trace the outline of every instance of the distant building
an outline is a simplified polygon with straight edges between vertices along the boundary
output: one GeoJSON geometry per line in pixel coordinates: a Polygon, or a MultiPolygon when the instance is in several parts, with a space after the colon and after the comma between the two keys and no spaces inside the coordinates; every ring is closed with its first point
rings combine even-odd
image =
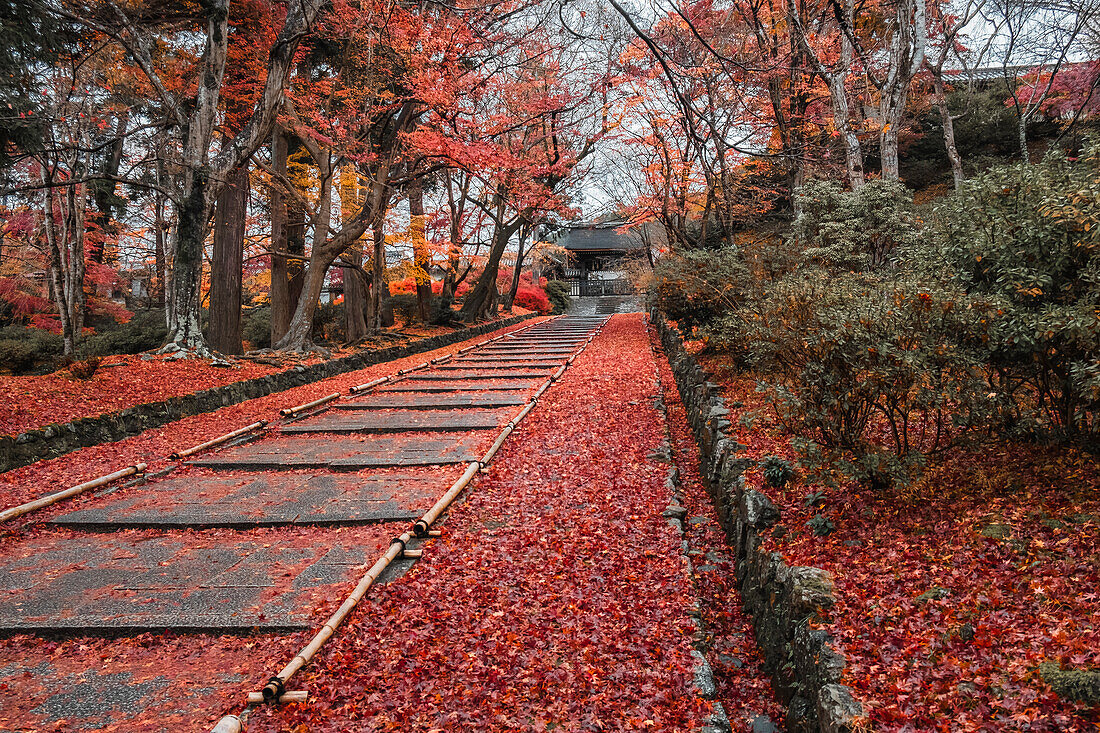
{"type": "Polygon", "coordinates": [[[621,233],[616,230],[623,222],[608,222],[575,225],[567,228],[559,237],[556,243],[568,253],[568,260],[559,264],[555,276],[570,282],[572,294],[578,296],[623,295],[633,293],[633,286],[625,275],[624,266],[628,260],[645,254],[646,246],[641,238],[633,232],[621,233]]]}

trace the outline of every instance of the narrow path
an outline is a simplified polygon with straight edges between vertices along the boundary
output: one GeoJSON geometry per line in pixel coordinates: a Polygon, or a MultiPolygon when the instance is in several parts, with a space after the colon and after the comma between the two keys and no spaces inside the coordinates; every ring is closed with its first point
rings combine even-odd
{"type": "MultiPolygon", "coordinates": [[[[426,545],[424,558],[402,581],[379,590],[357,612],[348,631],[323,652],[298,684],[312,694],[307,704],[259,710],[249,721],[248,731],[308,730],[435,731],[699,731],[712,711],[709,702],[699,698],[692,649],[696,596],[682,551],[680,534],[661,516],[669,502],[665,420],[657,405],[656,366],[641,314],[616,315],[510,439],[488,471],[449,514],[441,538],[426,545]]],[[[737,701],[752,706],[770,693],[757,681],[737,701]]]]}

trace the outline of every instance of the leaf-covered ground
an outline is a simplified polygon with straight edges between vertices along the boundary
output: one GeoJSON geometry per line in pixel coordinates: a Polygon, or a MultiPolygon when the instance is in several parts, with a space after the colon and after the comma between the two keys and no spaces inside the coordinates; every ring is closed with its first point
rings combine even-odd
{"type": "MultiPolygon", "coordinates": [[[[461,504],[451,510],[441,539],[428,544],[423,560],[401,581],[371,593],[344,630],[290,686],[310,690],[311,702],[275,710],[263,708],[251,716],[248,730],[539,731],[633,730],[688,731],[698,728],[705,706],[693,692],[690,609],[696,598],[680,552],[680,536],[660,515],[670,499],[665,483],[669,465],[652,456],[664,437],[663,418],[652,402],[657,393],[654,362],[641,315],[616,317],[526,419],[461,504]]],[[[747,708],[767,710],[769,694],[763,681],[756,677],[738,692],[747,708]]],[[[752,661],[751,640],[740,635],[735,655],[752,661]]]]}
{"type": "MultiPolygon", "coordinates": [[[[236,359],[230,367],[213,367],[209,360],[191,359],[182,361],[169,358],[144,358],[140,355],[106,356],[97,372],[88,380],[75,379],[65,370],[42,376],[22,376],[0,375],[0,391],[6,396],[0,410],[0,435],[13,435],[47,425],[108,413],[145,403],[157,401],[276,373],[295,366],[312,364],[322,359],[316,355],[291,361],[275,359],[281,365],[236,359]]],[[[403,344],[454,330],[450,328],[434,326],[407,330],[388,339],[356,349],[344,349],[333,353],[334,358],[361,350],[380,349],[403,344]]],[[[517,308],[516,315],[526,312],[517,308]]]]}
{"type": "MultiPolygon", "coordinates": [[[[791,564],[819,566],[835,574],[839,600],[829,626],[849,659],[846,679],[869,708],[876,731],[1097,731],[1100,710],[1059,700],[1037,673],[1040,662],[1057,662],[1076,668],[1100,668],[1100,480],[1095,460],[1086,454],[1019,444],[1003,444],[956,452],[907,490],[876,492],[850,484],[830,490],[800,480],[782,490],[766,488],[757,468],[747,474],[747,484],[770,495],[783,511],[783,521],[766,548],[781,552],[791,564]],[[805,523],[819,513],[837,527],[826,537],[816,537],[805,523]]],[[[794,458],[789,439],[756,394],[752,380],[724,371],[720,361],[705,364],[723,382],[736,436],[755,460],[771,454],[794,458]]]]}
{"type": "MultiPolygon", "coordinates": [[[[714,673],[719,695],[734,730],[768,730],[760,718],[767,716],[777,728],[782,729],[783,708],[771,693],[770,682],[763,669],[764,660],[754,642],[754,631],[740,604],[735,564],[720,524],[716,520],[710,498],[700,473],[699,451],[692,432],[669,363],[663,358],[658,361],[667,413],[669,435],[680,477],[689,520],[684,524],[695,571],[695,591],[700,600],[708,643],[707,658],[714,673]]],[[[659,349],[659,339],[652,333],[653,346],[659,349]]]]}
{"type": "MultiPolygon", "coordinates": [[[[310,690],[310,703],[254,713],[248,730],[696,730],[709,706],[694,695],[690,650],[693,628],[688,612],[702,593],[722,698],[735,721],[750,721],[762,713],[777,715],[745,623],[734,606],[726,606],[729,569],[720,561],[688,578],[677,532],[660,516],[670,497],[665,482],[670,465],[654,453],[667,433],[663,415],[654,406],[658,374],[641,316],[619,316],[545,396],[444,524],[444,538],[428,543],[424,559],[407,576],[373,590],[347,626],[290,687],[310,690]]],[[[309,632],[244,636],[167,634],[48,640],[24,634],[0,640],[0,692],[18,694],[0,709],[0,729],[206,731],[223,713],[239,711],[245,692],[256,689],[309,639],[309,632]]],[[[185,420],[112,446],[89,449],[7,474],[13,492],[40,493],[43,471],[70,483],[98,462],[128,463],[153,457],[292,404],[407,366],[423,355],[185,420]]],[[[685,488],[695,520],[688,535],[695,554],[722,553],[721,539],[691,463],[690,437],[673,407],[672,441],[682,453],[685,488]]],[[[289,528],[205,531],[202,535],[290,546],[315,544],[323,529],[289,528]]],[[[15,525],[6,528],[5,540],[34,543],[68,531],[15,525]]],[[[328,586],[310,605],[318,626],[347,589],[328,586]]],[[[399,527],[381,525],[359,530],[376,551],[399,527]]],[[[40,518],[95,504],[96,498],[84,497],[41,513],[40,518]]],[[[153,496],[153,485],[121,488],[110,496],[153,496]]],[[[127,534],[157,542],[168,533],[143,530],[127,534]]],[[[442,488],[456,474],[453,466],[437,470],[442,488]]]]}
{"type": "MultiPolygon", "coordinates": [[[[280,408],[306,403],[337,391],[346,392],[348,388],[458,350],[488,338],[531,326],[538,319],[532,319],[517,325],[431,351],[359,370],[180,420],[120,441],[86,448],[0,474],[0,507],[5,508],[45,495],[143,461],[149,464],[149,474],[176,464],[166,458],[174,451],[201,443],[259,420],[269,420],[274,426],[280,408]]],[[[208,388],[209,384],[192,384],[188,392],[208,388]]],[[[176,363],[175,368],[190,369],[189,364],[176,363]]],[[[72,502],[65,502],[59,508],[73,506],[72,502]]]]}

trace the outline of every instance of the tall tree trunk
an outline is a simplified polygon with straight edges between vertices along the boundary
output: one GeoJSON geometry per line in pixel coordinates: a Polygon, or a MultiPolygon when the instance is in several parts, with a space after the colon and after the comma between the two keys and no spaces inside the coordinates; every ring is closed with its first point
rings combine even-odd
{"type": "Polygon", "coordinates": [[[191,173],[191,184],[185,188],[187,195],[180,203],[177,211],[178,221],[174,231],[173,298],[172,311],[175,317],[171,329],[169,342],[179,348],[192,349],[200,353],[205,351],[205,341],[202,336],[200,319],[202,262],[203,248],[208,228],[207,218],[209,211],[206,201],[206,171],[196,170],[191,173]]]}
{"type": "Polygon", "coordinates": [[[1017,127],[1018,142],[1020,150],[1021,160],[1026,164],[1031,164],[1031,159],[1028,146],[1027,125],[1027,117],[1023,114],[1018,114],[1017,127]]]}
{"type": "Polygon", "coordinates": [[[509,290],[504,299],[503,308],[506,312],[511,313],[521,279],[522,268],[524,263],[525,254],[525,244],[530,228],[525,226],[521,232],[519,239],[516,260],[510,285],[509,290]]]}
{"type": "Polygon", "coordinates": [[[167,267],[166,256],[166,236],[168,232],[168,225],[165,215],[165,196],[158,190],[154,203],[154,239],[155,281],[151,290],[152,299],[154,306],[164,308],[165,304],[167,267]]]}
{"type": "Polygon", "coordinates": [[[85,306],[84,281],[85,268],[84,249],[84,217],[85,193],[82,185],[76,184],[61,188],[45,187],[45,201],[43,227],[49,253],[48,275],[51,295],[55,302],[62,331],[64,355],[74,354],[82,332],[85,306]]]}
{"type": "Polygon", "coordinates": [[[249,174],[246,166],[233,173],[218,197],[215,216],[209,316],[209,345],[213,350],[226,354],[239,354],[243,352],[241,334],[242,272],[247,210],[249,194],[249,174]]]}
{"type": "Polygon", "coordinates": [[[948,104],[944,84],[940,73],[933,72],[934,91],[937,107],[940,114],[943,127],[943,135],[946,153],[951,165],[955,190],[959,188],[965,179],[962,161],[956,145],[952,116],[948,104]]]}
{"type": "Polygon", "coordinates": [[[429,322],[432,294],[430,270],[431,258],[426,238],[423,185],[419,177],[408,188],[408,198],[410,214],[410,234],[414,255],[414,274],[420,321],[425,323],[429,322]]]}
{"type": "Polygon", "coordinates": [[[368,318],[367,326],[370,333],[378,333],[382,328],[382,321],[383,317],[382,308],[383,289],[385,288],[384,276],[385,260],[385,245],[384,216],[381,212],[372,227],[373,239],[373,251],[371,259],[372,273],[367,314],[368,318]]]}
{"type": "Polygon", "coordinates": [[[98,263],[104,262],[106,238],[116,233],[117,229],[112,221],[118,201],[116,194],[117,185],[115,180],[120,170],[126,132],[130,116],[130,106],[123,106],[116,123],[115,136],[108,148],[102,171],[104,177],[96,181],[94,188],[94,198],[96,206],[95,222],[99,231],[100,242],[88,252],[90,259],[98,263]]]}
{"type": "Polygon", "coordinates": [[[327,271],[326,267],[310,267],[305,271],[299,301],[288,329],[282,340],[277,347],[281,349],[290,349],[305,351],[312,348],[313,312],[322,292],[327,271]]]}
{"type": "MultiPolygon", "coordinates": [[[[354,267],[343,268],[344,299],[347,339],[350,343],[355,343],[367,336],[367,327],[364,315],[367,290],[365,278],[360,269],[363,263],[363,239],[359,237],[345,253],[343,259],[354,267]]],[[[341,172],[341,183],[340,194],[342,223],[347,224],[353,217],[365,198],[359,195],[358,174],[354,166],[345,164],[341,172]]]]}
{"type": "MultiPolygon", "coordinates": [[[[271,327],[270,338],[273,345],[279,342],[285,334],[289,326],[293,304],[290,296],[289,277],[286,254],[287,248],[287,227],[288,215],[286,197],[280,187],[273,185],[270,190],[271,222],[271,234],[270,321],[271,327]]],[[[271,161],[272,169],[277,175],[286,176],[287,170],[289,141],[287,133],[281,128],[277,128],[272,135],[272,152],[271,161]]]]}

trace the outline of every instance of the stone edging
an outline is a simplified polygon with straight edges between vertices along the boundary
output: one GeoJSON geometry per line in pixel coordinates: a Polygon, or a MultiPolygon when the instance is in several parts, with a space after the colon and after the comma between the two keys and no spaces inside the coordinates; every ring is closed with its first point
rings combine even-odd
{"type": "Polygon", "coordinates": [[[404,345],[357,353],[308,366],[298,366],[279,372],[161,401],[151,402],[96,416],[81,418],[62,424],[54,424],[12,436],[0,436],[0,472],[4,472],[47,458],[56,457],[81,448],[116,441],[188,416],[199,414],[379,364],[426,352],[517,324],[536,315],[527,314],[434,336],[404,345]]]}
{"type": "Polygon", "coordinates": [[[750,615],[773,687],[787,707],[786,730],[798,733],[849,733],[868,729],[866,713],[849,688],[838,683],[845,665],[844,657],[833,647],[829,633],[812,625],[824,620],[835,601],[831,574],[814,567],[790,567],[779,554],[761,549],[763,535],[780,520],[780,512],[764,493],[745,489],[743,474],[752,461],[738,454],[744,447],[728,436],[728,413],[717,384],[711,382],[696,360],[684,349],[682,336],[658,311],[650,315],[668,359],[700,451],[701,470],[726,535],[733,546],[743,606],[750,615]]]}

